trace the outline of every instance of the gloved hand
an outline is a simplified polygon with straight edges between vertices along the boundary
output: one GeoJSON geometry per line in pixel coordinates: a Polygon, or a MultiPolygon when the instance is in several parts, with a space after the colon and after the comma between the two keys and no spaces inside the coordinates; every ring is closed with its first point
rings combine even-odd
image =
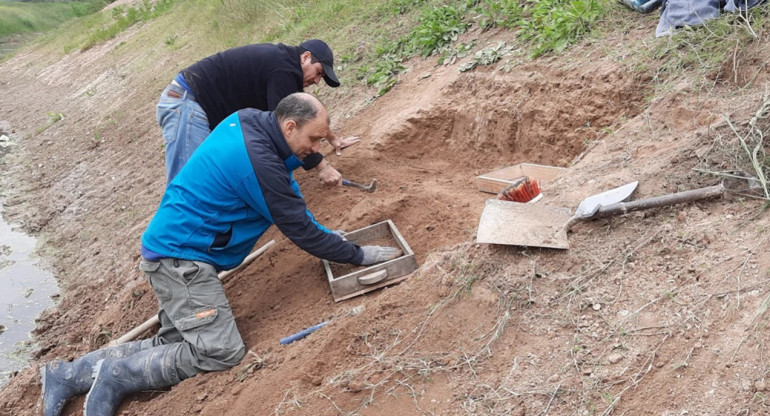
{"type": "Polygon", "coordinates": [[[363,246],[360,248],[364,251],[364,256],[361,264],[366,266],[391,260],[401,256],[402,253],[400,249],[392,247],[374,246],[363,246]]]}
{"type": "Polygon", "coordinates": [[[348,241],[346,237],[345,236],[346,232],[342,230],[333,230],[332,232],[337,235],[341,237],[343,240],[344,241],[348,241]]]}

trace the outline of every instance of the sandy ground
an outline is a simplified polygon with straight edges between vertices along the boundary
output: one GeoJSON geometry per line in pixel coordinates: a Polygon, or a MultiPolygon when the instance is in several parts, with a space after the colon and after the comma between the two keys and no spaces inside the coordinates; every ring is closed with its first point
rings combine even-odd
{"type": "MultiPolygon", "coordinates": [[[[742,415],[766,413],[767,329],[762,307],[770,292],[767,282],[768,258],[760,252],[770,234],[761,201],[730,193],[724,197],[577,224],[569,235],[569,251],[475,243],[475,234],[488,194],[477,191],[476,175],[525,162],[569,168],[545,188],[541,204],[574,209],[584,197],[637,180],[636,199],[717,184],[718,178],[693,171],[746,169],[724,113],[742,130],[759,107],[769,74],[761,51],[742,69],[755,80],[716,73],[714,87],[706,92],[687,80],[653,95],[650,74],[633,71],[609,53],[616,43],[582,45],[560,58],[515,62],[510,73],[491,66],[460,74],[455,66],[435,66],[435,58],[408,62],[409,69],[390,93],[371,101],[372,91],[358,86],[316,90],[331,110],[338,135],[360,135],[364,140],[337,156],[324,150],[345,178],[365,184],[376,177],[381,185],[373,195],[348,188],[323,189],[314,174],[296,173],[311,210],[328,228],[355,230],[390,218],[414,251],[420,268],[402,283],[336,304],[320,260],[303,252],[273,229],[258,244],[275,239],[276,245],[224,284],[249,353],[242,364],[229,371],[199,375],[166,391],[138,394],[125,401],[120,411],[128,415],[524,415],[545,414],[562,415],[742,415]],[[278,339],[328,319],[330,324],[301,341],[282,347],[278,339]]],[[[2,158],[2,190],[7,218],[43,238],[41,252],[55,264],[63,295],[58,307],[43,314],[35,334],[38,347],[35,365],[14,377],[0,393],[0,415],[36,415],[40,388],[36,366],[57,357],[72,359],[130,330],[156,312],[156,299],[137,266],[140,236],[156,208],[164,186],[162,140],[154,119],[154,104],[175,69],[172,58],[155,60],[153,69],[137,70],[150,59],[116,52],[115,45],[136,35],[130,31],[114,41],[54,61],[33,48],[0,65],[0,116],[19,140],[12,153],[2,158]],[[51,124],[51,112],[65,117],[51,124]]],[[[652,36],[655,20],[633,16],[639,23],[621,41],[639,42],[652,36]]],[[[510,34],[471,32],[482,47],[510,34]]],[[[69,404],[64,414],[79,414],[83,400],[69,404]]]]}

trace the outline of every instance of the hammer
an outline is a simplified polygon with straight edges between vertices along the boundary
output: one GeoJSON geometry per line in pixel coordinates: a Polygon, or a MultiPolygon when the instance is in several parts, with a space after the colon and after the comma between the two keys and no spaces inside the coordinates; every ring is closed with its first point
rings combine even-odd
{"type": "Polygon", "coordinates": [[[345,186],[349,186],[371,193],[375,192],[378,182],[376,178],[372,180],[371,184],[367,186],[356,183],[343,178],[341,183],[345,186]]]}

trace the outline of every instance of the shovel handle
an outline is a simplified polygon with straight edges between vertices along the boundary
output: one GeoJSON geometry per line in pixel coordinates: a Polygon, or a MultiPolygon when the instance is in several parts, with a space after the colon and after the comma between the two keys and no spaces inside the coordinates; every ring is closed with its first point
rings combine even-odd
{"type": "Polygon", "coordinates": [[[567,223],[564,228],[567,232],[575,223],[590,219],[622,215],[635,211],[689,202],[716,197],[723,195],[726,188],[721,184],[712,186],[686,191],[654,197],[636,200],[628,202],[621,202],[601,207],[592,215],[584,217],[572,217],[567,223]]]}
{"type": "MultiPolygon", "coordinates": [[[[159,316],[156,314],[141,324],[122,336],[108,343],[109,346],[119,345],[133,340],[146,331],[159,323],[159,316]]],[[[223,280],[229,276],[241,270],[250,264],[259,256],[276,243],[275,240],[271,240],[260,248],[247,256],[240,265],[233,269],[221,272],[218,275],[219,279],[223,280]]]]}

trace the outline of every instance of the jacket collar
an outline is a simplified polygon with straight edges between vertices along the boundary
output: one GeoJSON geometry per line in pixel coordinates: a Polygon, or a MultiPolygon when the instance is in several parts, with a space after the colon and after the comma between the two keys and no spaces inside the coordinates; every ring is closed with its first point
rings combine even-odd
{"type": "Polygon", "coordinates": [[[262,112],[259,116],[266,117],[264,125],[265,125],[268,135],[273,142],[277,150],[279,157],[283,160],[286,167],[289,171],[292,171],[303,165],[302,161],[294,155],[287,142],[281,130],[275,114],[272,112],[262,112]]]}

